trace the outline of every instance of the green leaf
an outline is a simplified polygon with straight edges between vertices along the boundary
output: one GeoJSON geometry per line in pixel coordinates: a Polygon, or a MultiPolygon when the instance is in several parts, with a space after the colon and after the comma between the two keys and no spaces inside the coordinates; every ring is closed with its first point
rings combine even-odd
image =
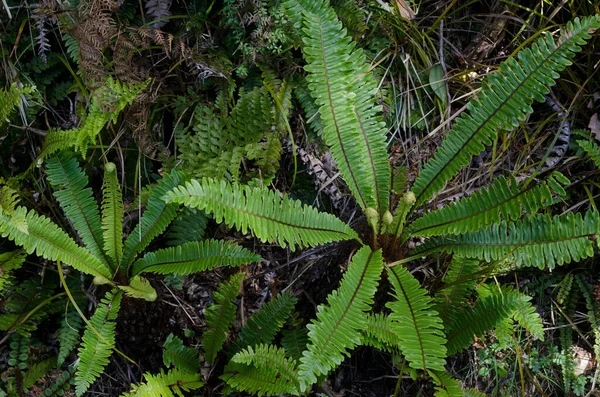
{"type": "Polygon", "coordinates": [[[126,295],[138,299],[143,299],[147,301],[155,301],[157,297],[157,294],[155,290],[145,278],[138,276],[133,276],[129,281],[129,285],[125,286],[118,286],[118,288],[124,291],[126,295]]]}
{"type": "Polygon", "coordinates": [[[134,385],[129,393],[123,393],[121,397],[173,397],[177,396],[182,397],[184,391],[187,392],[201,388],[205,384],[200,379],[200,373],[191,373],[178,369],[173,369],[166,372],[162,371],[155,375],[148,373],[143,374],[146,382],[139,385],[134,385]]]}
{"type": "Polygon", "coordinates": [[[167,248],[148,253],[145,256],[134,263],[131,271],[134,275],[146,272],[151,272],[161,274],[170,274],[187,275],[198,272],[212,269],[216,267],[225,266],[236,266],[249,263],[262,261],[261,257],[246,249],[231,242],[222,240],[208,240],[204,241],[187,243],[180,246],[172,247],[167,248]]]}
{"type": "Polygon", "coordinates": [[[474,274],[479,268],[479,261],[477,260],[463,258],[458,256],[454,256],[446,274],[443,280],[444,287],[437,291],[434,297],[436,311],[439,313],[441,319],[445,322],[449,312],[458,307],[464,307],[467,303],[467,299],[472,292],[474,292],[477,280],[474,274]]]}
{"type": "Polygon", "coordinates": [[[392,310],[390,317],[392,321],[392,330],[398,337],[398,345],[402,353],[408,361],[411,368],[426,370],[444,371],[446,353],[445,340],[442,321],[437,312],[433,309],[432,300],[414,277],[410,274],[406,268],[399,266],[388,268],[388,275],[393,288],[395,300],[385,305],[392,310]]]}
{"type": "Polygon", "coordinates": [[[102,226],[104,242],[104,250],[116,265],[114,265],[115,271],[121,262],[123,251],[123,241],[122,237],[123,231],[123,205],[122,196],[117,177],[116,167],[114,163],[106,163],[104,167],[104,175],[102,209],[102,226]]]}
{"type": "Polygon", "coordinates": [[[429,81],[430,87],[435,94],[440,100],[443,106],[446,106],[447,101],[447,97],[446,84],[444,78],[444,73],[441,65],[437,64],[432,66],[429,72],[429,81]]]}
{"type": "Polygon", "coordinates": [[[177,369],[192,373],[199,371],[200,365],[198,354],[196,350],[183,345],[183,341],[179,338],[171,333],[165,342],[163,348],[163,361],[165,366],[169,367],[173,366],[177,369]]]}
{"type": "Polygon", "coordinates": [[[381,250],[373,252],[365,245],[354,256],[344,276],[338,289],[332,292],[327,299],[328,306],[318,306],[317,319],[308,325],[310,342],[300,361],[299,372],[302,391],[317,381],[317,376],[328,374],[331,370],[339,365],[350,350],[361,343],[361,332],[366,326],[367,316],[366,312],[370,310],[381,272],[383,260],[381,250]]]}
{"type": "Polygon", "coordinates": [[[252,188],[238,184],[230,184],[225,181],[217,181],[203,177],[202,181],[192,180],[166,194],[163,198],[170,203],[180,203],[193,208],[198,208],[214,215],[216,222],[220,223],[224,219],[227,225],[236,227],[244,234],[250,229],[262,242],[275,241],[283,247],[289,246],[292,251],[297,245],[303,248],[327,243],[338,240],[357,239],[358,237],[355,231],[333,215],[319,212],[315,209],[287,197],[280,199],[278,193],[265,188],[252,188]]]}

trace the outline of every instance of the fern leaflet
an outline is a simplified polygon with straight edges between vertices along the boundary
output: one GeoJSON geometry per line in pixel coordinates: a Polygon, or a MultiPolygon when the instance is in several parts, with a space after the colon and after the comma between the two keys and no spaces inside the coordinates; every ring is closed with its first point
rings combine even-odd
{"type": "Polygon", "coordinates": [[[127,393],[123,393],[120,397],[168,397],[183,396],[183,391],[188,391],[200,389],[205,384],[200,379],[200,373],[191,373],[177,369],[172,369],[165,373],[162,369],[159,374],[153,375],[149,373],[144,374],[145,383],[138,385],[134,385],[131,391],[127,393]]]}
{"type": "Polygon", "coordinates": [[[183,345],[183,341],[179,338],[171,333],[165,342],[163,348],[163,361],[165,366],[170,367],[172,366],[178,369],[191,373],[198,372],[200,367],[200,363],[197,350],[196,350],[183,345]]]}
{"type": "Polygon", "coordinates": [[[369,314],[367,318],[366,327],[363,332],[362,344],[365,345],[374,347],[382,351],[390,353],[400,353],[398,346],[398,336],[394,331],[393,322],[390,316],[384,314],[378,313],[376,314],[369,314]]]}
{"type": "Polygon", "coordinates": [[[78,312],[71,306],[70,306],[64,314],[62,319],[57,338],[60,346],[57,361],[58,368],[62,365],[79,341],[79,334],[82,323],[82,319],[78,312]]]}
{"type": "Polygon", "coordinates": [[[0,253],[0,294],[5,287],[10,284],[10,276],[12,271],[20,268],[24,262],[26,258],[25,252],[21,250],[14,250],[16,251],[0,253]]]}
{"type": "Polygon", "coordinates": [[[455,256],[449,266],[447,273],[443,280],[445,285],[443,288],[436,292],[434,298],[435,304],[435,308],[442,320],[445,321],[449,312],[454,308],[465,306],[468,296],[475,289],[476,279],[472,276],[479,268],[479,261],[455,256]]]}

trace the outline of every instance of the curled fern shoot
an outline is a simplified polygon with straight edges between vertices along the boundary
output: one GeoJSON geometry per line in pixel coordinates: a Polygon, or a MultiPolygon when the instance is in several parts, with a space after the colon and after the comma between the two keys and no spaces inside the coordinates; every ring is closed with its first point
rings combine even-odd
{"type": "Polygon", "coordinates": [[[404,267],[397,266],[388,268],[389,279],[393,288],[395,300],[385,305],[392,310],[390,317],[392,321],[392,330],[398,337],[397,344],[403,354],[408,361],[411,368],[426,370],[444,371],[446,352],[446,339],[444,335],[442,321],[438,314],[433,308],[432,300],[414,277],[404,267]]]}
{"type": "MultiPolygon", "coordinates": [[[[478,230],[488,225],[500,222],[501,218],[507,221],[515,220],[521,217],[524,211],[530,214],[534,214],[540,209],[553,204],[554,200],[553,195],[548,183],[544,182],[537,185],[531,184],[526,189],[520,189],[512,176],[508,182],[502,175],[487,188],[475,193],[471,196],[427,214],[412,223],[409,230],[410,236],[433,236],[451,234],[459,234],[478,230]]],[[[564,194],[562,187],[558,194],[564,194]]],[[[558,181],[564,181],[560,177],[558,181]]]]}
{"type": "Polygon", "coordinates": [[[75,377],[76,383],[76,392],[77,396],[81,396],[104,370],[109,361],[115,341],[115,322],[120,306],[121,299],[123,294],[121,291],[110,291],[102,300],[89,322],[96,332],[94,332],[88,327],[84,332],[82,345],[79,349],[79,361],[75,377]],[[96,333],[97,332],[102,338],[99,337],[96,333]]]}
{"type": "Polygon", "coordinates": [[[296,245],[302,247],[309,247],[338,240],[358,239],[356,232],[336,217],[330,214],[319,212],[315,209],[287,197],[280,199],[278,193],[265,188],[252,188],[235,183],[231,184],[225,181],[218,181],[204,177],[201,181],[193,180],[168,192],[163,198],[169,203],[178,203],[205,211],[212,214],[217,222],[225,221],[228,226],[236,226],[243,234],[250,230],[263,242],[274,241],[283,247],[289,246],[292,251],[296,245]]]}
{"type": "Polygon", "coordinates": [[[284,3],[289,17],[304,37],[303,51],[307,64],[304,68],[310,73],[307,78],[311,94],[319,108],[320,117],[323,127],[322,136],[331,149],[334,159],[357,202],[363,209],[374,208],[381,216],[388,208],[388,197],[390,186],[390,168],[387,158],[385,135],[387,131],[380,112],[382,107],[375,105],[376,82],[369,70],[369,65],[362,50],[356,46],[333,10],[325,0],[289,0],[284,3]]]}
{"type": "Polygon", "coordinates": [[[468,164],[472,157],[480,153],[486,145],[491,145],[496,138],[499,130],[510,131],[532,111],[531,105],[534,99],[543,103],[550,86],[554,85],[560,71],[570,64],[574,54],[580,51],[582,45],[591,37],[590,30],[600,28],[600,15],[577,19],[567,23],[567,27],[556,42],[548,32],[529,48],[519,52],[516,58],[510,58],[501,64],[499,71],[491,74],[484,82],[476,100],[471,100],[467,106],[467,111],[460,116],[433,157],[419,174],[412,188],[416,196],[417,206],[428,200],[438,191],[464,166],[468,164]]]}
{"type": "Polygon", "coordinates": [[[154,375],[149,373],[144,374],[145,383],[138,385],[134,385],[130,392],[124,393],[120,397],[168,397],[183,396],[183,391],[187,392],[201,388],[205,384],[200,379],[200,374],[187,372],[179,369],[173,369],[166,372],[162,371],[158,374],[154,375]]]}
{"type": "Polygon", "coordinates": [[[57,156],[47,160],[47,178],[54,190],[54,194],[69,219],[86,247],[98,258],[103,259],[107,265],[111,263],[104,253],[104,236],[102,232],[98,205],[93,196],[92,191],[88,186],[88,178],[82,170],[74,157],[69,158],[57,156]]]}
{"type": "Polygon", "coordinates": [[[221,379],[225,380],[234,390],[255,393],[260,396],[265,395],[277,395],[285,393],[298,395],[299,383],[295,360],[286,357],[285,350],[272,345],[260,344],[254,347],[250,346],[233,356],[230,363],[226,366],[221,379]]]}
{"type": "Polygon", "coordinates": [[[456,236],[442,236],[430,239],[414,250],[414,254],[422,254],[434,252],[447,252],[469,258],[478,258],[487,261],[503,261],[513,264],[518,267],[527,266],[534,266],[542,269],[547,268],[552,269],[556,266],[593,256],[597,237],[600,232],[600,217],[598,212],[590,211],[584,215],[569,213],[551,218],[549,215],[541,214],[512,223],[502,222],[481,230],[456,236]]]}
{"type": "Polygon", "coordinates": [[[231,324],[235,319],[237,308],[234,302],[238,295],[241,283],[243,282],[244,273],[234,275],[228,280],[220,285],[218,289],[213,294],[213,299],[215,303],[206,309],[205,314],[207,324],[209,328],[202,336],[202,341],[206,362],[213,364],[226,339],[228,330],[231,324]]]}
{"type": "Polygon", "coordinates": [[[122,237],[123,219],[123,204],[121,191],[117,177],[116,167],[114,163],[106,163],[104,167],[104,182],[102,190],[103,194],[102,207],[102,226],[104,241],[104,250],[114,262],[114,269],[116,270],[121,262],[123,251],[123,241],[122,237]]]}
{"type": "Polygon", "coordinates": [[[245,248],[224,240],[204,240],[206,241],[190,242],[179,246],[162,249],[148,253],[133,264],[131,272],[135,275],[145,272],[151,272],[161,274],[169,274],[188,275],[193,273],[212,269],[216,267],[225,266],[237,266],[254,262],[258,262],[263,261],[261,257],[245,248]]]}
{"type": "Polygon", "coordinates": [[[317,319],[308,325],[310,342],[300,361],[299,374],[302,390],[306,390],[308,386],[316,382],[319,375],[325,375],[340,364],[350,350],[361,343],[361,332],[366,326],[367,312],[372,304],[377,285],[382,269],[383,258],[380,250],[372,252],[369,247],[365,246],[354,255],[338,289],[332,292],[327,299],[327,306],[318,306],[317,319]]]}

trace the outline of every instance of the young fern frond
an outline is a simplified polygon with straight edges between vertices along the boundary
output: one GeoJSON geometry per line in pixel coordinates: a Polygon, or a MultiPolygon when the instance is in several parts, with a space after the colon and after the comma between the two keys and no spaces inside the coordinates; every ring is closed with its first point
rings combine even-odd
{"type": "Polygon", "coordinates": [[[510,58],[501,64],[498,71],[489,75],[482,85],[482,89],[477,95],[477,99],[470,101],[465,112],[456,121],[454,126],[445,138],[433,157],[419,174],[412,187],[419,205],[430,199],[437,192],[464,166],[468,164],[473,156],[479,154],[486,145],[492,145],[499,131],[514,129],[532,110],[531,105],[534,99],[543,103],[543,95],[547,94],[562,70],[571,63],[574,54],[580,51],[582,45],[591,37],[590,30],[597,29],[600,25],[600,15],[580,19],[576,18],[567,24],[566,32],[560,34],[560,38],[556,42],[548,32],[529,48],[519,52],[516,58],[510,58]]]}
{"type": "Polygon", "coordinates": [[[0,126],[1,126],[8,121],[8,118],[12,112],[21,102],[22,95],[32,93],[35,88],[30,86],[18,87],[17,83],[12,83],[8,90],[0,89],[0,126]]]}
{"type": "Polygon", "coordinates": [[[228,280],[220,285],[218,289],[213,294],[214,304],[207,308],[205,312],[206,322],[209,328],[202,336],[202,342],[205,355],[204,354],[205,361],[211,364],[214,362],[226,339],[228,330],[231,324],[235,319],[237,308],[233,301],[237,298],[244,276],[243,272],[234,275],[228,280]]]}
{"type": "Polygon", "coordinates": [[[576,144],[581,147],[584,151],[596,165],[596,167],[600,167],[600,147],[595,142],[591,141],[579,140],[576,144]]]}
{"type": "Polygon", "coordinates": [[[14,250],[16,251],[6,252],[0,253],[0,293],[2,293],[3,289],[11,283],[11,272],[20,268],[24,262],[26,258],[25,252],[21,250],[14,250]]]}
{"type": "Polygon", "coordinates": [[[151,191],[146,208],[138,223],[134,229],[127,237],[124,244],[122,264],[128,272],[137,254],[144,250],[153,239],[162,233],[176,216],[177,205],[167,204],[162,200],[163,195],[181,182],[182,175],[175,171],[164,175],[164,176],[151,191]]]}
{"type": "Polygon", "coordinates": [[[133,386],[130,392],[123,393],[120,397],[168,397],[183,396],[183,391],[187,392],[192,390],[196,390],[204,386],[204,382],[201,381],[199,373],[192,373],[177,369],[173,369],[166,372],[162,371],[158,374],[154,375],[149,373],[144,374],[145,383],[133,386]]]}
{"type": "Polygon", "coordinates": [[[451,377],[447,372],[439,371],[428,371],[428,373],[434,381],[436,390],[435,397],[464,397],[464,392],[462,388],[461,382],[451,377]]]}
{"type": "Polygon", "coordinates": [[[328,306],[322,305],[318,307],[317,318],[307,325],[310,342],[303,354],[299,368],[299,374],[302,390],[315,383],[319,375],[326,375],[343,361],[344,355],[348,355],[350,350],[361,343],[361,332],[366,326],[367,313],[370,309],[381,273],[383,262],[381,250],[372,252],[368,246],[363,246],[353,257],[338,289],[332,292],[327,299],[328,306]]]}
{"type": "Polygon", "coordinates": [[[597,245],[595,241],[600,233],[600,217],[598,212],[588,211],[583,219],[581,214],[568,213],[551,218],[549,215],[541,214],[512,223],[507,223],[503,221],[499,224],[494,224],[485,229],[456,236],[440,236],[427,241],[413,251],[416,255],[434,252],[452,252],[457,255],[469,258],[478,258],[487,261],[505,261],[511,263],[518,267],[525,266],[534,266],[542,269],[547,268],[552,269],[556,266],[568,263],[592,256],[597,245]]]}
{"type": "Polygon", "coordinates": [[[295,360],[286,357],[285,350],[272,345],[260,344],[254,347],[250,346],[233,356],[230,363],[226,366],[223,374],[220,378],[227,382],[234,390],[255,393],[260,396],[265,395],[278,395],[286,393],[298,395],[299,383],[295,360]]]}
{"type": "Polygon", "coordinates": [[[378,85],[369,69],[369,65],[362,50],[356,46],[337,17],[334,10],[323,0],[289,0],[284,3],[288,14],[294,25],[304,36],[303,52],[307,63],[305,69],[310,73],[308,77],[310,91],[319,107],[320,118],[323,125],[323,138],[330,148],[341,173],[358,203],[364,209],[373,207],[381,217],[388,208],[388,197],[390,186],[390,168],[387,158],[385,135],[387,131],[381,115],[381,107],[376,105],[374,96],[378,85]]]}
{"type": "Polygon", "coordinates": [[[242,329],[237,339],[232,342],[230,351],[236,353],[245,347],[271,343],[276,335],[286,322],[298,299],[294,297],[288,291],[275,297],[269,302],[262,305],[258,312],[252,315],[246,324],[242,329]]]}
{"type": "Polygon", "coordinates": [[[406,268],[399,266],[388,268],[388,275],[394,291],[393,296],[398,300],[387,303],[386,306],[392,310],[390,317],[392,321],[392,331],[398,335],[397,344],[410,366],[415,369],[444,371],[446,352],[446,340],[444,336],[442,320],[434,309],[431,299],[427,294],[426,290],[421,287],[419,282],[410,274],[406,268]]]}
{"type": "Polygon", "coordinates": [[[198,372],[200,367],[200,363],[197,350],[196,350],[183,345],[183,341],[176,336],[170,334],[164,344],[163,349],[163,362],[166,367],[174,367],[181,370],[192,373],[198,372]]]}
{"type": "Polygon", "coordinates": [[[104,181],[102,189],[103,196],[102,203],[102,225],[104,244],[104,250],[114,263],[113,269],[116,270],[121,262],[123,251],[123,241],[122,237],[124,208],[123,206],[122,195],[117,177],[116,167],[114,163],[106,163],[104,167],[104,181]]]}
{"type": "Polygon", "coordinates": [[[108,365],[110,356],[114,347],[115,339],[115,322],[120,306],[121,299],[123,294],[121,291],[109,291],[104,298],[89,321],[91,326],[96,332],[92,331],[88,326],[85,331],[83,337],[83,341],[78,354],[79,360],[75,377],[76,383],[76,392],[77,396],[82,396],[99,375],[104,372],[104,368],[108,365]]]}
{"type": "Polygon", "coordinates": [[[228,241],[222,240],[204,240],[206,241],[190,242],[179,246],[162,249],[152,252],[147,253],[144,257],[135,262],[132,267],[131,274],[136,275],[145,272],[151,272],[161,274],[167,274],[188,275],[193,273],[212,269],[216,267],[225,266],[238,266],[249,263],[262,261],[261,257],[245,248],[228,241]]]}
{"type": "MultiPolygon", "coordinates": [[[[433,236],[464,233],[478,230],[492,224],[497,223],[502,219],[508,221],[516,220],[521,217],[524,211],[531,215],[535,214],[540,209],[553,204],[554,200],[553,195],[548,183],[544,182],[537,185],[531,184],[523,190],[519,188],[515,179],[511,176],[509,182],[502,176],[494,180],[490,186],[475,193],[469,197],[443,207],[427,214],[412,223],[409,229],[410,236],[433,236]]],[[[560,187],[559,183],[566,184],[570,182],[561,174],[555,173],[550,177],[560,187]]],[[[565,195],[564,189],[560,188],[559,195],[565,195]]]]}
{"type": "Polygon", "coordinates": [[[297,245],[303,248],[327,243],[338,240],[358,239],[356,232],[342,221],[330,214],[319,212],[315,209],[287,197],[280,199],[278,193],[263,187],[252,188],[238,184],[230,184],[225,181],[218,181],[204,177],[201,181],[193,180],[168,192],[163,198],[169,203],[181,203],[189,207],[196,208],[213,214],[216,221],[220,223],[224,219],[227,225],[237,227],[242,233],[246,233],[249,229],[263,242],[274,241],[283,247],[288,247],[293,251],[297,245]]]}
{"type": "Polygon", "coordinates": [[[496,292],[496,293],[478,300],[473,308],[458,309],[449,314],[449,318],[446,324],[447,336],[447,345],[448,355],[451,355],[468,346],[472,343],[474,334],[479,336],[495,327],[512,314],[519,306],[519,296],[515,293],[504,293],[496,292]]]}
{"type": "Polygon", "coordinates": [[[59,260],[85,273],[110,279],[111,273],[109,267],[85,249],[77,245],[74,240],[49,219],[43,216],[38,216],[33,210],[28,212],[25,207],[18,207],[13,215],[7,216],[0,207],[0,236],[6,237],[25,249],[29,255],[35,251],[36,255],[52,261],[59,260]],[[27,231],[23,231],[19,224],[15,224],[14,219],[25,219],[27,231]]]}
{"type": "Polygon", "coordinates": [[[54,194],[64,211],[66,216],[70,220],[82,241],[88,250],[98,258],[103,259],[108,266],[111,262],[104,253],[104,238],[101,227],[99,207],[93,196],[92,191],[88,184],[88,177],[81,169],[75,157],[68,158],[60,156],[56,156],[47,160],[47,178],[54,190],[54,194]]]}
{"type": "Polygon", "coordinates": [[[59,368],[70,354],[79,341],[79,333],[83,322],[81,317],[77,311],[70,305],[66,312],[64,313],[58,333],[57,338],[59,342],[59,351],[57,359],[57,364],[59,368]]]}
{"type": "Polygon", "coordinates": [[[156,300],[157,294],[155,290],[145,278],[138,276],[134,276],[129,279],[129,283],[127,286],[119,285],[118,288],[125,292],[126,295],[138,299],[143,299],[151,302],[156,300]]]}
{"type": "Polygon", "coordinates": [[[472,276],[479,268],[479,261],[460,257],[455,255],[450,264],[447,273],[443,280],[445,286],[434,295],[435,308],[442,320],[445,321],[449,312],[458,307],[462,307],[466,305],[469,296],[475,289],[477,279],[472,276]]]}
{"type": "Polygon", "coordinates": [[[398,336],[394,331],[393,322],[390,316],[384,314],[379,313],[375,314],[370,314],[367,316],[366,327],[363,332],[362,339],[362,344],[365,345],[370,346],[389,353],[400,353],[400,350],[398,346],[398,336]]]}
{"type": "Polygon", "coordinates": [[[518,294],[519,297],[516,310],[512,314],[512,318],[522,327],[539,340],[544,341],[544,331],[541,317],[536,311],[536,307],[531,302],[532,298],[524,294],[518,294]]]}

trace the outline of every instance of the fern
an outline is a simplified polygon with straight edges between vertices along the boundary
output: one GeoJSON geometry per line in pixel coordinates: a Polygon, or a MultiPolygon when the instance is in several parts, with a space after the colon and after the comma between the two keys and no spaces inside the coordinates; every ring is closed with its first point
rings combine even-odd
{"type": "Polygon", "coordinates": [[[596,167],[600,167],[600,148],[595,142],[591,141],[579,140],[576,144],[581,147],[594,163],[596,167]]]}
{"type": "Polygon", "coordinates": [[[123,221],[123,205],[122,196],[117,177],[116,167],[114,163],[106,163],[104,167],[104,176],[102,208],[102,226],[104,242],[104,250],[115,263],[114,267],[115,269],[120,265],[123,252],[122,227],[123,221]]]}
{"type": "Polygon", "coordinates": [[[411,368],[428,370],[444,371],[446,352],[442,321],[438,314],[433,308],[431,300],[415,278],[404,267],[396,266],[388,269],[388,275],[393,288],[396,301],[389,302],[386,306],[392,310],[390,317],[392,321],[392,330],[398,337],[397,343],[402,353],[409,362],[411,368]]]}
{"type": "Polygon", "coordinates": [[[208,217],[201,211],[185,207],[184,207],[180,214],[172,221],[170,230],[167,236],[168,238],[168,245],[176,246],[184,244],[189,242],[202,240],[204,236],[204,232],[208,222],[208,217]]]}
{"type": "Polygon", "coordinates": [[[479,261],[455,256],[454,257],[443,280],[445,286],[437,292],[434,297],[435,304],[435,308],[442,320],[445,321],[447,314],[454,308],[466,306],[468,296],[475,290],[476,279],[472,276],[479,268],[479,261]]]}
{"type": "Polygon", "coordinates": [[[238,337],[232,344],[235,353],[244,348],[258,345],[271,343],[277,333],[284,325],[298,299],[294,297],[289,293],[282,293],[269,302],[262,305],[259,311],[252,315],[246,324],[242,329],[238,337]]]}
{"type": "Polygon", "coordinates": [[[31,365],[23,375],[23,389],[28,390],[39,380],[45,376],[55,367],[57,362],[55,357],[51,357],[31,365]]]}
{"type": "Polygon", "coordinates": [[[539,340],[544,341],[544,333],[542,321],[534,306],[531,304],[531,297],[523,294],[519,294],[517,309],[512,314],[512,318],[522,327],[539,340]]]}
{"type": "Polygon", "coordinates": [[[463,397],[464,393],[461,386],[461,382],[457,380],[452,378],[448,373],[440,371],[439,372],[433,371],[428,371],[428,373],[434,381],[436,385],[435,390],[436,390],[435,397],[463,397]]]}
{"type": "Polygon", "coordinates": [[[58,331],[57,338],[59,342],[59,350],[57,360],[57,366],[60,367],[71,353],[79,341],[79,334],[82,323],[82,319],[78,312],[72,307],[66,310],[61,321],[60,327],[58,331]]]}
{"type": "Polygon", "coordinates": [[[531,105],[533,100],[544,101],[543,95],[547,94],[562,70],[572,62],[570,60],[590,36],[590,30],[600,27],[600,15],[581,19],[577,18],[568,24],[566,30],[555,43],[548,32],[529,48],[519,52],[516,58],[510,58],[501,64],[499,71],[489,75],[482,85],[482,90],[478,93],[477,100],[470,101],[465,112],[457,119],[453,128],[448,134],[434,156],[419,174],[412,187],[418,205],[430,199],[450,179],[464,166],[468,164],[473,156],[478,154],[495,140],[499,131],[514,129],[532,110],[531,105]]]}
{"type": "Polygon", "coordinates": [[[120,306],[121,299],[123,294],[121,291],[110,291],[106,295],[89,321],[89,325],[86,329],[83,336],[83,341],[78,354],[79,360],[75,377],[76,383],[76,392],[77,396],[83,395],[96,378],[101,374],[108,363],[115,341],[115,322],[120,306]]]}
{"type": "Polygon", "coordinates": [[[254,348],[250,346],[235,355],[225,369],[221,378],[236,390],[263,395],[276,395],[285,393],[298,394],[299,386],[298,374],[296,368],[296,361],[285,357],[285,350],[270,345],[260,344],[254,348]]]}
{"type": "Polygon", "coordinates": [[[120,396],[124,397],[168,397],[183,396],[183,392],[200,389],[205,384],[200,379],[199,373],[191,373],[183,371],[179,369],[173,369],[166,372],[162,371],[158,374],[154,375],[147,373],[144,374],[145,383],[133,386],[131,391],[120,396]]]}
{"type": "Polygon", "coordinates": [[[289,330],[282,330],[281,346],[285,349],[287,356],[292,358],[298,360],[302,357],[303,352],[306,348],[309,342],[308,333],[308,329],[301,327],[296,327],[289,330]]]}
{"type": "Polygon", "coordinates": [[[398,340],[399,336],[394,332],[394,326],[393,321],[389,315],[379,313],[368,315],[365,328],[363,332],[362,341],[363,345],[371,346],[383,351],[390,353],[400,353],[398,346],[398,340]]]}
{"type": "Polygon", "coordinates": [[[200,181],[192,180],[168,193],[163,197],[168,203],[182,203],[189,207],[196,208],[213,214],[216,221],[221,222],[224,218],[227,225],[237,227],[242,233],[246,233],[250,228],[261,241],[275,241],[283,247],[289,246],[292,251],[296,246],[305,247],[328,243],[335,240],[356,239],[357,235],[351,228],[332,215],[319,212],[312,207],[302,206],[301,202],[285,197],[281,200],[276,193],[265,188],[254,188],[205,178],[200,181]]]}
{"type": "Polygon", "coordinates": [[[98,206],[93,197],[91,188],[87,187],[88,179],[81,169],[76,159],[57,156],[47,160],[47,178],[54,190],[54,194],[61,206],[88,250],[98,258],[104,258],[106,265],[110,263],[104,252],[104,237],[102,231],[98,206]]]}
{"type": "Polygon", "coordinates": [[[212,365],[218,353],[221,349],[227,337],[227,332],[230,325],[235,319],[237,308],[233,302],[236,298],[239,292],[240,286],[243,280],[244,273],[234,275],[227,281],[221,284],[217,290],[213,294],[214,304],[207,308],[205,312],[206,322],[209,328],[202,336],[202,342],[206,361],[212,365]]]}
{"type": "Polygon", "coordinates": [[[157,296],[156,292],[149,282],[145,278],[138,276],[134,276],[129,279],[129,284],[126,286],[119,285],[118,288],[124,291],[126,295],[138,299],[143,299],[151,302],[156,300],[157,296]]]}
{"type": "Polygon", "coordinates": [[[171,6],[172,2],[171,0],[146,0],[145,3],[146,13],[155,20],[155,21],[148,26],[151,29],[161,29],[168,21],[157,21],[159,20],[171,16],[171,12],[168,10],[171,6]]]}
{"type": "Polygon", "coordinates": [[[535,266],[541,269],[546,268],[553,269],[556,265],[560,265],[585,258],[593,255],[596,237],[600,232],[600,217],[598,212],[590,211],[582,218],[581,214],[569,213],[552,218],[547,215],[541,214],[512,223],[501,222],[485,229],[456,236],[444,236],[431,239],[416,249],[414,254],[422,254],[442,251],[469,258],[479,258],[488,261],[506,261],[518,267],[525,266],[535,266]]]}
{"type": "Polygon", "coordinates": [[[166,204],[161,198],[166,192],[181,183],[182,175],[175,170],[170,173],[165,175],[151,191],[146,208],[138,224],[134,229],[127,237],[124,244],[122,263],[128,273],[130,267],[134,260],[136,255],[146,248],[154,238],[163,233],[170,223],[176,216],[176,205],[172,205],[166,204]]]}
{"type": "Polygon", "coordinates": [[[198,372],[200,367],[200,363],[197,351],[194,349],[184,346],[182,340],[170,333],[163,347],[163,361],[165,366],[170,367],[172,366],[185,372],[194,373],[198,372]]]}
{"type": "Polygon", "coordinates": [[[328,306],[318,306],[317,319],[307,326],[310,343],[300,359],[299,376],[303,390],[317,381],[317,376],[327,374],[334,368],[341,363],[348,351],[361,343],[361,331],[365,328],[367,316],[366,312],[370,309],[382,268],[382,258],[380,250],[373,252],[365,245],[354,255],[338,289],[332,292],[327,298],[328,306]]]}
{"type": "Polygon", "coordinates": [[[28,212],[25,207],[18,207],[13,216],[7,216],[0,207],[0,235],[8,238],[24,248],[30,254],[35,251],[36,255],[52,261],[59,260],[85,273],[110,279],[110,268],[83,248],[79,246],[55,224],[45,217],[39,216],[32,211],[28,212]],[[23,232],[12,220],[22,218],[26,220],[27,232],[23,232]]]}
{"type": "Polygon", "coordinates": [[[26,256],[24,252],[20,250],[14,250],[16,251],[0,253],[0,294],[6,286],[10,284],[10,280],[11,272],[20,268],[24,262],[26,258],[26,256]]]}
{"type": "Polygon", "coordinates": [[[287,9],[288,15],[294,24],[304,34],[304,44],[303,51],[308,64],[305,68],[310,74],[307,78],[311,93],[319,107],[319,112],[323,128],[323,138],[330,147],[334,158],[344,178],[357,201],[363,209],[374,208],[381,217],[388,208],[388,196],[390,185],[390,168],[387,159],[385,135],[387,130],[380,114],[381,107],[374,105],[377,85],[369,70],[364,53],[352,42],[332,8],[323,0],[289,0],[284,3],[287,9]]]}
{"type": "MultiPolygon", "coordinates": [[[[411,224],[409,230],[410,236],[432,236],[452,234],[460,234],[471,231],[475,231],[492,224],[497,223],[502,219],[509,221],[520,218],[524,210],[529,214],[535,214],[538,210],[554,203],[552,192],[546,182],[537,185],[531,184],[525,189],[519,189],[513,176],[508,182],[503,176],[498,178],[486,189],[477,192],[472,196],[446,206],[438,210],[425,215],[411,224]]],[[[561,183],[566,184],[570,182],[559,173],[555,173],[549,178],[556,179],[561,183]]],[[[560,191],[556,193],[565,196],[564,190],[558,184],[560,191]]]]}
{"type": "Polygon", "coordinates": [[[208,270],[222,266],[238,266],[249,263],[262,261],[261,257],[242,247],[228,241],[216,240],[207,240],[199,242],[192,242],[179,246],[163,249],[148,253],[142,258],[133,264],[131,272],[134,275],[146,272],[152,272],[160,274],[169,274],[188,275],[192,273],[208,270]]]}

